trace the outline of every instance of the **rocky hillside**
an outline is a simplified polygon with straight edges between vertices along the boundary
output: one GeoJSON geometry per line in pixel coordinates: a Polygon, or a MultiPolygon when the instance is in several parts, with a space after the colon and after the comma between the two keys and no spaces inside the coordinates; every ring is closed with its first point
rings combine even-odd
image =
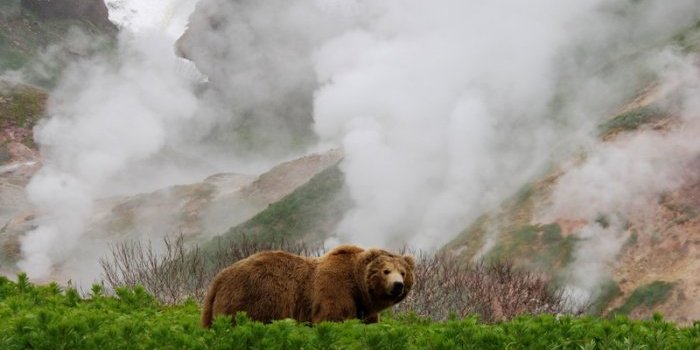
{"type": "Polygon", "coordinates": [[[88,47],[99,41],[91,39],[88,43],[73,39],[79,37],[90,37],[113,38],[117,32],[116,26],[109,21],[107,9],[103,0],[3,0],[0,5],[0,74],[8,70],[16,70],[36,64],[48,65],[38,74],[30,74],[35,72],[25,72],[26,77],[42,85],[50,85],[56,77],[57,72],[51,70],[60,70],[66,58],[88,54],[88,47]],[[51,62],[42,62],[40,53],[52,52],[51,62]]]}
{"type": "MultiPolygon", "coordinates": [[[[69,60],[88,54],[95,47],[88,49],[91,45],[81,41],[98,42],[90,40],[74,40],[78,38],[103,38],[106,45],[117,34],[117,29],[109,20],[103,0],[60,0],[50,1],[28,0],[5,0],[0,3],[0,246],[3,251],[18,251],[16,235],[30,228],[27,224],[34,216],[23,189],[41,165],[40,155],[32,137],[32,127],[44,114],[48,93],[45,89],[53,84],[69,60]],[[21,75],[23,83],[16,81],[21,75]],[[19,231],[9,234],[20,227],[19,231]]],[[[6,262],[7,254],[0,254],[0,263],[6,262]]]]}
{"type": "MultiPolygon", "coordinates": [[[[599,144],[555,166],[540,178],[525,186],[497,210],[485,214],[444,248],[465,261],[506,258],[523,267],[543,271],[564,283],[576,278],[592,280],[588,286],[595,300],[593,311],[608,314],[622,313],[638,318],[647,318],[657,311],[678,322],[687,323],[700,318],[700,280],[697,273],[700,261],[700,151],[691,140],[700,134],[697,115],[681,115],[680,107],[675,103],[683,92],[674,85],[662,87],[654,83],[641,90],[637,96],[599,127],[599,144]],[[609,173],[600,172],[605,167],[613,170],[609,173]]],[[[700,21],[696,26],[678,34],[671,44],[691,53],[700,47],[700,21]]]]}
{"type": "Polygon", "coordinates": [[[116,26],[109,21],[109,12],[103,0],[21,0],[21,4],[22,8],[34,13],[44,20],[63,19],[69,19],[91,24],[96,27],[105,30],[116,30],[116,26]]]}
{"type": "MultiPolygon", "coordinates": [[[[16,85],[0,84],[0,251],[16,251],[18,248],[16,239],[11,239],[7,231],[12,224],[14,220],[26,221],[26,217],[31,217],[31,207],[26,197],[24,189],[31,177],[41,166],[40,156],[33,142],[31,129],[34,123],[43,115],[47,94],[43,90],[25,85],[16,85]]],[[[0,254],[0,265],[4,260],[5,254],[0,254]]]]}
{"type": "MultiPolygon", "coordinates": [[[[686,166],[682,186],[634,204],[638,211],[626,216],[620,233],[614,235],[611,227],[615,212],[600,212],[594,223],[581,218],[575,212],[568,215],[546,212],[557,186],[566,175],[585,165],[585,154],[569,163],[558,167],[542,178],[525,187],[498,211],[486,214],[446,247],[447,251],[460,256],[465,261],[498,258],[512,259],[521,266],[545,271],[563,280],[576,268],[577,260],[576,254],[585,254],[586,241],[594,242],[599,237],[582,234],[582,230],[598,229],[615,237],[613,242],[591,243],[600,250],[620,244],[620,251],[603,258],[602,264],[612,271],[609,279],[597,286],[597,309],[603,312],[620,312],[637,317],[649,317],[653,311],[660,311],[666,316],[681,322],[688,322],[700,317],[700,280],[696,277],[700,258],[700,157],[686,166]]],[[[647,135],[662,134],[677,126],[678,120],[670,113],[658,111],[652,112],[652,97],[639,106],[630,107],[611,120],[608,126],[617,125],[612,129],[605,129],[603,142],[623,147],[634,140],[629,135],[647,135]]],[[[697,126],[686,126],[697,132],[697,126]]]]}
{"type": "MultiPolygon", "coordinates": [[[[317,183],[316,176],[330,169],[337,169],[331,173],[337,179],[338,169],[334,166],[342,159],[342,153],[335,149],[322,154],[313,154],[283,163],[260,175],[250,175],[230,173],[215,174],[199,183],[169,187],[154,192],[126,197],[106,198],[98,203],[89,222],[86,239],[115,241],[131,239],[145,239],[156,241],[167,235],[183,235],[188,242],[202,242],[219,235],[234,227],[255,217],[260,212],[273,207],[296,196],[306,196],[308,191],[298,190],[308,183],[317,183]]],[[[29,203],[23,191],[29,177],[39,166],[38,159],[35,163],[13,167],[6,166],[6,171],[0,173],[0,190],[4,191],[1,203],[3,225],[0,229],[0,260],[13,265],[20,257],[19,238],[35,226],[36,212],[29,203]]],[[[282,230],[294,231],[293,225],[283,225],[282,230]]],[[[326,186],[314,192],[329,193],[326,186]]],[[[297,215],[307,217],[319,217],[303,212],[297,215]]]]}

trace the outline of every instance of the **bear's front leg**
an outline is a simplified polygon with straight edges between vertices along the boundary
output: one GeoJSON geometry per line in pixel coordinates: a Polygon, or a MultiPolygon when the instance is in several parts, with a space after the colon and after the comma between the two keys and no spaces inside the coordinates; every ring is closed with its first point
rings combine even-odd
{"type": "Polygon", "coordinates": [[[379,321],[379,315],[378,313],[374,313],[367,316],[363,319],[363,322],[366,324],[371,324],[378,323],[379,321]]]}

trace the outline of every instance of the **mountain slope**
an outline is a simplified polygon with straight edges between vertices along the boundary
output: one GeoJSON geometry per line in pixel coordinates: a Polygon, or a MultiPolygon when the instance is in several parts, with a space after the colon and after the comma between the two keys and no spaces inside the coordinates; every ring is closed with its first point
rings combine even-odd
{"type": "Polygon", "coordinates": [[[673,107],[662,102],[659,90],[654,84],[600,127],[601,144],[590,154],[584,153],[559,165],[541,178],[528,185],[498,210],[484,215],[444,248],[468,261],[496,258],[512,259],[518,266],[542,270],[565,282],[585,277],[598,279],[586,286],[598,302],[599,310],[608,313],[623,313],[638,317],[648,317],[656,310],[676,321],[687,322],[700,318],[700,278],[696,277],[700,262],[700,150],[695,142],[684,143],[700,133],[697,118],[683,119],[673,107]],[[646,293],[654,296],[644,302],[637,300],[646,293]],[[647,164],[657,164],[657,169],[649,169],[647,164]],[[658,286],[660,293],[652,293],[658,286]]]}
{"type": "Polygon", "coordinates": [[[117,33],[117,28],[109,20],[103,0],[58,0],[48,1],[26,0],[3,0],[0,4],[0,53],[0,74],[8,70],[18,70],[39,63],[42,69],[25,71],[24,78],[34,83],[45,85],[53,84],[59,72],[70,58],[89,54],[91,50],[104,46],[108,47],[117,33]]]}

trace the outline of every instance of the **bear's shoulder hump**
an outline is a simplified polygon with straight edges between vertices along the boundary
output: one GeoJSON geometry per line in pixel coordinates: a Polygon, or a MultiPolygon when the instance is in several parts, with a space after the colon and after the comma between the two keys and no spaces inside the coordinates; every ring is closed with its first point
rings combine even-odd
{"type": "Polygon", "coordinates": [[[356,254],[361,253],[365,250],[355,245],[341,245],[337,247],[336,247],[329,252],[328,255],[339,255],[356,254]]]}

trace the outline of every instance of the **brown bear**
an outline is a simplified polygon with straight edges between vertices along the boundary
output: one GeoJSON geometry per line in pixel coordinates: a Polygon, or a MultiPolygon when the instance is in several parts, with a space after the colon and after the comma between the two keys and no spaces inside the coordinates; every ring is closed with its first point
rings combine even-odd
{"type": "Polygon", "coordinates": [[[219,314],[233,315],[240,311],[246,312],[251,319],[267,323],[276,320],[292,318],[300,322],[315,323],[323,321],[340,321],[356,318],[366,323],[375,323],[379,321],[379,312],[403,300],[413,287],[415,263],[414,257],[397,255],[381,249],[364,249],[351,245],[341,245],[319,258],[304,257],[281,251],[260,252],[237,262],[218,273],[211,285],[203,305],[202,324],[205,328],[211,325],[213,317],[219,314]]]}

